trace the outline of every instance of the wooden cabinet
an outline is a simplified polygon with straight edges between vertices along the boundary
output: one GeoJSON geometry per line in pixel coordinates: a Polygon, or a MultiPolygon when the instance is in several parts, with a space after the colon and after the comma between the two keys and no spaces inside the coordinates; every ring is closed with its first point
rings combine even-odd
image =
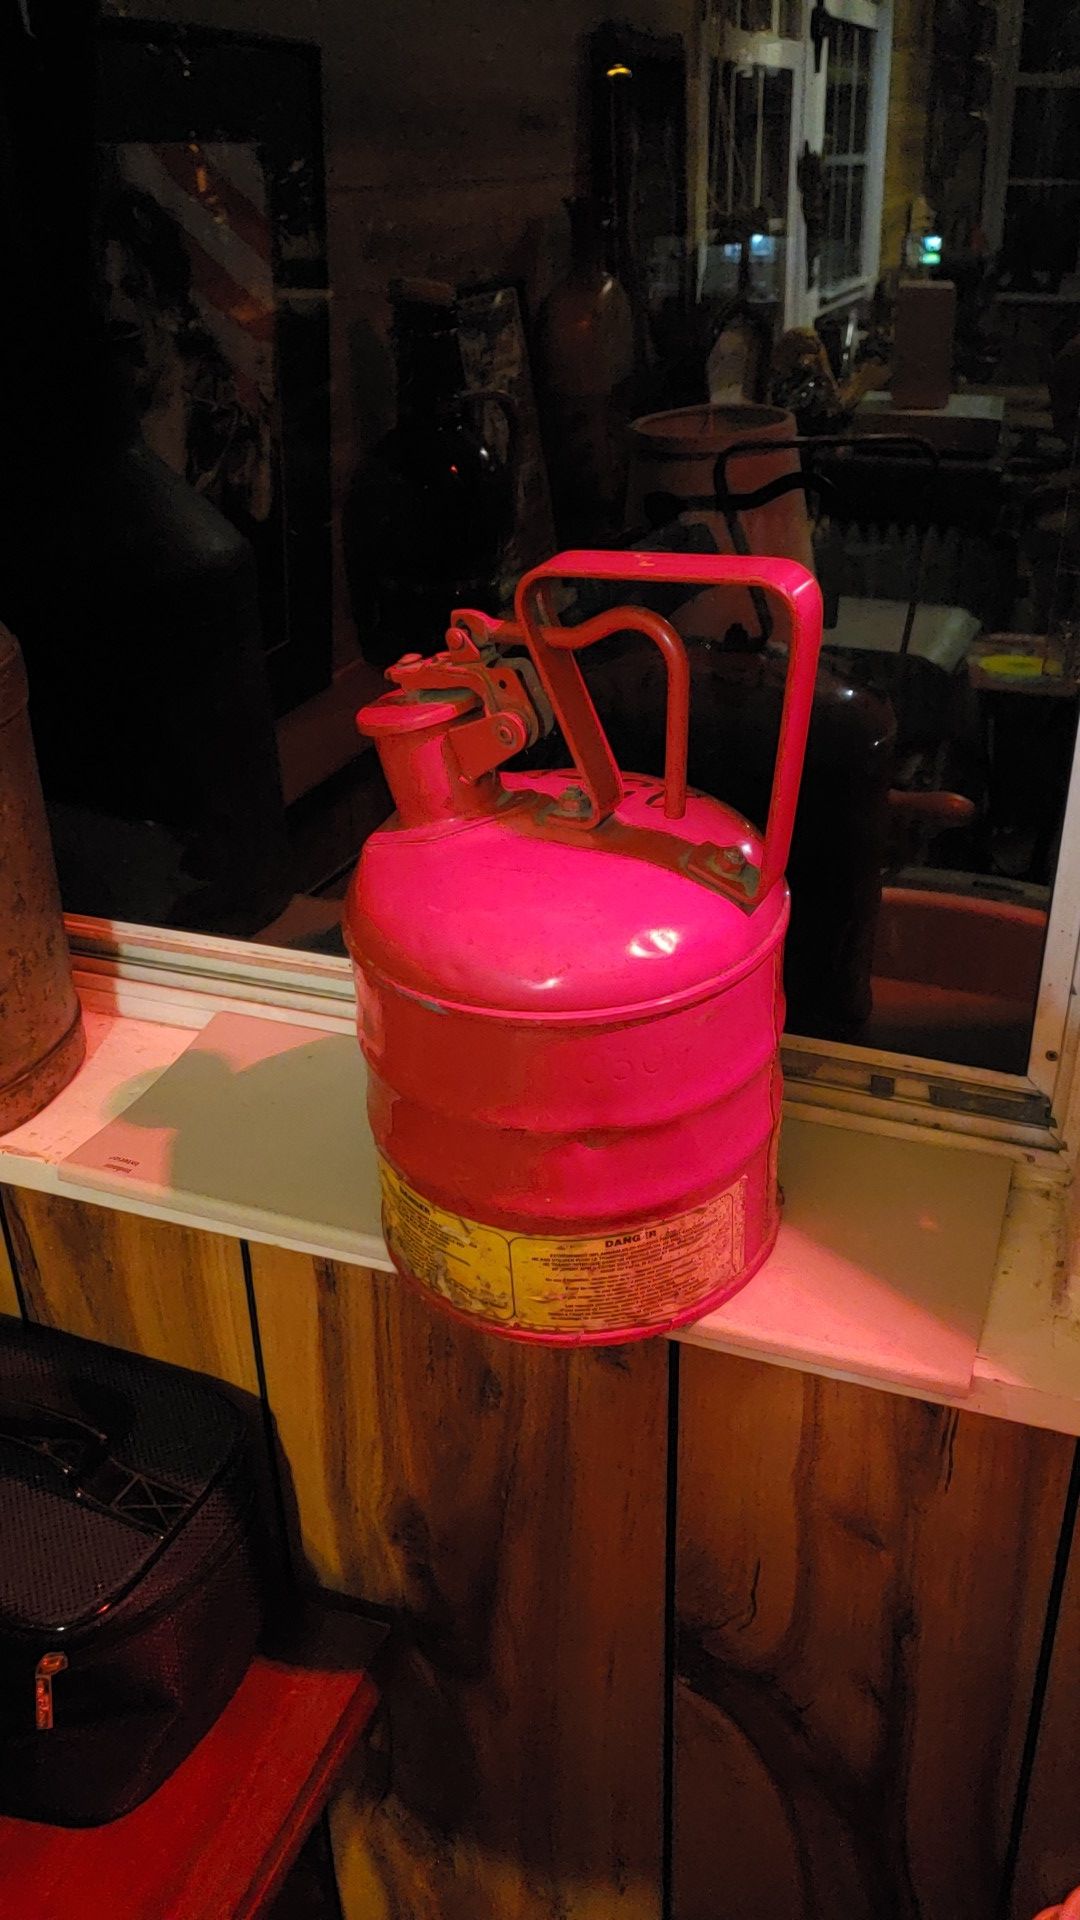
{"type": "MultiPolygon", "coordinates": [[[[37,1194],[5,1192],[6,1223],[23,1299],[31,1317],[215,1373],[260,1408],[281,1521],[297,1574],[381,1610],[395,1627],[384,1746],[334,1808],[336,1860],[348,1920],[794,1920],[1023,1920],[1080,1876],[1080,1817],[1074,1807],[1080,1740],[1080,1552],[1068,1553],[1076,1488],[1072,1439],[664,1341],[570,1355],[508,1343],[453,1325],[390,1277],[37,1194]]],[[[18,1295],[0,1253],[0,1311],[17,1311],[18,1295]]]]}

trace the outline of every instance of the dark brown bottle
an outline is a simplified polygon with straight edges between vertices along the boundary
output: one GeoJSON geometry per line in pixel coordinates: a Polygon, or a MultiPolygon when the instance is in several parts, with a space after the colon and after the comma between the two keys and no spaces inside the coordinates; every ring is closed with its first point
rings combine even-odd
{"type": "Polygon", "coordinates": [[[38,763],[53,830],[64,905],[70,911],[240,935],[255,933],[279,914],[291,892],[279,773],[251,547],[215,507],[149,451],[141,439],[133,395],[110,341],[95,231],[94,86],[97,0],[72,0],[62,9],[29,0],[25,6],[0,7],[0,249],[10,288],[0,312],[3,364],[18,375],[0,382],[0,616],[19,636],[30,686],[38,763]]]}
{"type": "Polygon", "coordinates": [[[497,403],[510,418],[506,396],[466,391],[455,308],[438,290],[402,289],[395,299],[394,338],[398,370],[398,421],[358,468],[343,515],[344,550],[352,608],[363,653],[376,665],[390,664],[406,651],[432,652],[442,646],[449,614],[456,605],[490,606],[502,550],[513,529],[516,487],[512,426],[508,450],[501,454],[485,431],[487,407],[497,403]]]}
{"type": "Polygon", "coordinates": [[[538,321],[538,348],[549,475],[560,538],[567,543],[598,544],[617,533],[624,525],[628,456],[627,436],[635,360],[633,315],[626,292],[607,264],[605,229],[593,201],[580,199],[567,202],[571,222],[572,258],[569,274],[546,299],[538,321]]]}

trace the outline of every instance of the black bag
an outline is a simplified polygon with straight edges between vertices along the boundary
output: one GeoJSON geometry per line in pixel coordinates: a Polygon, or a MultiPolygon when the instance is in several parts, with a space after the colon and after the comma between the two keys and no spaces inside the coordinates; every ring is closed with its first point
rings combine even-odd
{"type": "Polygon", "coordinates": [[[114,1819],[144,1800],[185,1757],[225,1706],[255,1651],[260,1615],[255,1546],[256,1500],[246,1422],[225,1393],[201,1376],[7,1318],[0,1318],[0,1812],[77,1827],[114,1819]]]}

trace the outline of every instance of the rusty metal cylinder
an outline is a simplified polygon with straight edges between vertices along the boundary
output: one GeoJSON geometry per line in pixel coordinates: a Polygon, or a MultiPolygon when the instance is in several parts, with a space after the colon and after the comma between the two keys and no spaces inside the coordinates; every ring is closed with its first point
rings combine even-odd
{"type": "Polygon", "coordinates": [[[0,1132],[8,1131],[35,1115],[70,1081],[84,1058],[85,1042],[80,1008],[73,984],[55,868],[28,715],[28,689],[21,653],[13,637],[0,625],[0,1132]]]}

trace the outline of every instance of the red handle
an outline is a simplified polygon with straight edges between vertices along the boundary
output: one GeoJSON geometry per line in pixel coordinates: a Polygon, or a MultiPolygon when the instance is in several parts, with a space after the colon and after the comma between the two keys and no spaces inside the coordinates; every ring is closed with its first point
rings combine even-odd
{"type": "Polygon", "coordinates": [[[516,594],[516,614],[575,761],[589,808],[579,815],[582,826],[595,826],[609,816],[623,796],[622,780],[573,652],[616,632],[635,629],[647,635],[664,653],[668,677],[665,785],[665,812],[676,819],[684,814],[689,703],[689,671],[683,642],[667,622],[641,608],[619,607],[573,627],[561,627],[545,614],[544,586],[570,579],[710,588],[730,586],[759,588],[781,604],[790,625],[788,668],[757,902],[764,898],[786,868],[805,753],[822,632],[822,598],[815,578],[799,564],[777,557],[608,552],[584,550],[561,553],[521,577],[516,594]]]}

